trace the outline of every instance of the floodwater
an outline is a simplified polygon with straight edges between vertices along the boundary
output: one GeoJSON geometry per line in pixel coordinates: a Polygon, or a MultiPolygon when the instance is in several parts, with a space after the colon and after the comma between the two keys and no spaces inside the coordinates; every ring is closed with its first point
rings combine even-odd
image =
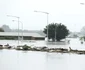
{"type": "MultiPolygon", "coordinates": [[[[85,59],[85,55],[72,54],[70,53],[71,54],[63,53],[50,53],[44,52],[28,51],[21,51],[13,50],[9,50],[3,49],[5,50],[0,50],[0,70],[85,70],[85,65],[84,67],[85,63],[84,61],[85,59]]],[[[48,47],[64,47],[68,48],[69,46],[74,49],[85,49],[85,44],[81,44],[79,40],[80,39],[70,39],[70,44],[68,45],[48,45],[48,47]]],[[[31,45],[38,45],[39,43],[39,46],[45,45],[45,42],[44,41],[40,41],[34,42],[36,41],[29,43],[31,42],[25,41],[22,43],[26,44],[24,43],[31,45]]],[[[1,42],[0,40],[0,44],[4,44],[9,43],[11,45],[16,45],[14,44],[18,42],[16,41],[10,41],[2,40],[1,42]]]]}

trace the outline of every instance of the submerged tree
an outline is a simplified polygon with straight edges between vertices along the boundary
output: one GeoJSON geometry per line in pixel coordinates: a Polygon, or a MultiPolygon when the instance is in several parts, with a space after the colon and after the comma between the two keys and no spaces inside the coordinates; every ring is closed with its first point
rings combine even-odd
{"type": "Polygon", "coordinates": [[[55,40],[60,41],[62,39],[64,39],[69,33],[69,31],[66,26],[60,23],[61,24],[54,23],[53,23],[49,24],[49,25],[45,27],[43,32],[46,34],[47,34],[47,27],[48,29],[48,38],[53,40],[54,42],[55,40]]]}

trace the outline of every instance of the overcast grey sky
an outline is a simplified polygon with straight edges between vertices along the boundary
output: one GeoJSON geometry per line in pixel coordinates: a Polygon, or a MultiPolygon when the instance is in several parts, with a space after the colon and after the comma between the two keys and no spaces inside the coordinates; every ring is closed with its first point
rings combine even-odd
{"type": "MultiPolygon", "coordinates": [[[[47,24],[47,19],[46,14],[42,13],[37,13],[33,11],[35,10],[40,11],[44,11],[49,13],[49,23],[55,22],[57,23],[61,23],[65,24],[70,31],[80,31],[80,30],[84,25],[85,27],[85,5],[80,5],[81,2],[84,2],[85,4],[85,0],[0,0],[0,26],[4,25],[5,24],[10,26],[10,28],[15,29],[18,27],[17,24],[17,22],[12,22],[12,20],[17,20],[16,18],[12,17],[7,17],[7,15],[19,16],[20,17],[20,21],[23,22],[23,28],[29,30],[43,30],[43,29],[47,24]]],[[[20,27],[21,29],[21,24],[20,27]]]]}

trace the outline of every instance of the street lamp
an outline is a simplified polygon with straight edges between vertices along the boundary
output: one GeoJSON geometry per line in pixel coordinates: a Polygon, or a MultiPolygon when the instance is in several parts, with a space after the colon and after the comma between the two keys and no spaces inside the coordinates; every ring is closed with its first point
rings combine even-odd
{"type": "Polygon", "coordinates": [[[55,25],[55,43],[56,41],[56,33],[57,35],[56,30],[56,22],[55,25]]]}
{"type": "Polygon", "coordinates": [[[82,5],[85,5],[85,3],[81,2],[83,3],[79,3],[82,5]]]}
{"type": "Polygon", "coordinates": [[[7,15],[9,17],[14,17],[18,19],[18,46],[19,44],[19,18],[21,18],[17,16],[7,15]]]}
{"type": "MultiPolygon", "coordinates": [[[[23,41],[23,23],[20,21],[19,21],[22,25],[22,43],[23,41]]],[[[14,22],[18,20],[12,20],[14,22]]]]}
{"type": "Polygon", "coordinates": [[[36,12],[45,13],[47,16],[47,42],[49,40],[48,33],[48,17],[49,13],[48,12],[38,11],[33,11],[36,12]]]}

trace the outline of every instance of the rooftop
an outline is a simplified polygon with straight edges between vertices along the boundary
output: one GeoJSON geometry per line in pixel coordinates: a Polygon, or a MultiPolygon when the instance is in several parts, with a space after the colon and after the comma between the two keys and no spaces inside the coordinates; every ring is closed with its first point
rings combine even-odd
{"type": "MultiPolygon", "coordinates": [[[[19,31],[19,36],[23,36],[21,35],[26,36],[39,37],[46,37],[42,35],[36,32],[37,33],[33,32],[35,33],[27,32],[22,32],[24,33],[20,32],[19,31]]],[[[0,32],[0,36],[18,36],[18,32],[0,32]]]]}

